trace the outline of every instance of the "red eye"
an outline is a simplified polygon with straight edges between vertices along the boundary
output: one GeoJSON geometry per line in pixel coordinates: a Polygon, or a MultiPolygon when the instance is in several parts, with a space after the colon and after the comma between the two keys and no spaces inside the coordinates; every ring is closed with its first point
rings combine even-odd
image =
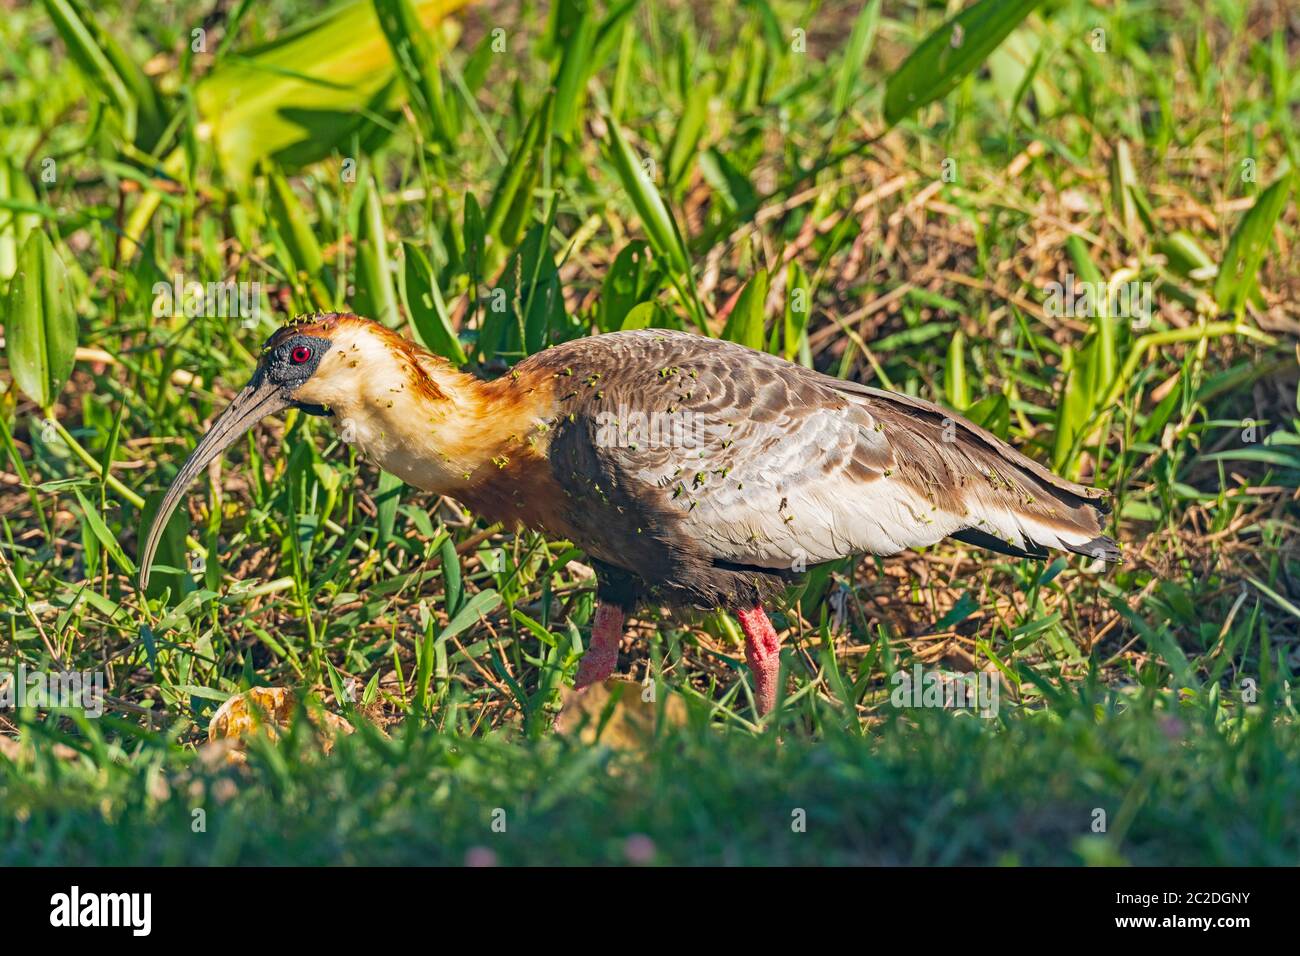
{"type": "Polygon", "coordinates": [[[291,361],[295,364],[302,364],[308,361],[312,355],[312,349],[306,346],[298,346],[293,349],[291,353],[291,361]]]}

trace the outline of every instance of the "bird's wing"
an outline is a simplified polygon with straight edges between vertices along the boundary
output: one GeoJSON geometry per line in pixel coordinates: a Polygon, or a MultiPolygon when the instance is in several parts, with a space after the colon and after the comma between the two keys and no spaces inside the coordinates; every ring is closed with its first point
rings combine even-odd
{"type": "Polygon", "coordinates": [[[657,544],[694,550],[716,563],[789,570],[854,553],[891,554],[970,529],[1032,554],[1039,545],[1062,547],[1087,543],[1101,531],[1084,503],[1089,490],[1070,486],[973,425],[930,404],[846,383],[734,344],[662,329],[593,337],[550,350],[538,359],[556,376],[558,409],[550,455],[557,478],[569,489],[593,535],[617,536],[619,524],[634,528],[632,540],[617,546],[636,553],[636,535],[649,535],[657,544]],[[1063,514],[1066,503],[1084,519],[1076,534],[1063,514]]]}

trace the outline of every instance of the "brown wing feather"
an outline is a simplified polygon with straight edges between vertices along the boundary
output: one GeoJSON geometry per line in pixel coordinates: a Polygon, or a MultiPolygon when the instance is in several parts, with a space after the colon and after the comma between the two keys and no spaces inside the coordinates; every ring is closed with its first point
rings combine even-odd
{"type": "Polygon", "coordinates": [[[970,531],[967,540],[1003,542],[1012,553],[1039,555],[1043,545],[1109,553],[1113,546],[1101,536],[1102,493],[1060,478],[982,429],[932,403],[838,380],[739,345],[668,330],[643,330],[582,339],[549,349],[520,365],[520,373],[553,377],[557,405],[548,455],[556,478],[568,496],[566,521],[593,557],[664,584],[710,594],[699,582],[719,570],[778,574],[850,553],[888,553],[970,531]]]}

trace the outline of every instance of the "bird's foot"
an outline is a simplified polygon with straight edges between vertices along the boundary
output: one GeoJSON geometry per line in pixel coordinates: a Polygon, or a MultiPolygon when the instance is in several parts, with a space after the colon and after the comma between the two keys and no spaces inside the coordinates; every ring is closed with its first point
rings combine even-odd
{"type": "Polygon", "coordinates": [[[746,657],[755,682],[756,707],[759,715],[766,715],[775,705],[777,695],[780,667],[780,641],[763,608],[759,605],[750,610],[736,612],[746,640],[746,657]]]}
{"type": "Polygon", "coordinates": [[[614,604],[599,603],[595,612],[590,644],[580,663],[575,681],[575,689],[580,690],[590,685],[603,682],[610,677],[616,666],[619,647],[621,642],[624,617],[623,610],[614,604]]]}

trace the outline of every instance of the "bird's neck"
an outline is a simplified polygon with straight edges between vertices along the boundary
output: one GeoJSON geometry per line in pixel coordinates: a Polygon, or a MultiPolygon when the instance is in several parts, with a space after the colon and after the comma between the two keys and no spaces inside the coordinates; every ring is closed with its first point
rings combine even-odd
{"type": "Polygon", "coordinates": [[[319,370],[298,398],[330,408],[340,437],[387,470],[417,488],[470,501],[484,485],[524,483],[545,455],[546,418],[550,413],[550,390],[528,377],[512,373],[490,382],[463,372],[397,336],[380,338],[373,335],[335,342],[319,370]]]}

